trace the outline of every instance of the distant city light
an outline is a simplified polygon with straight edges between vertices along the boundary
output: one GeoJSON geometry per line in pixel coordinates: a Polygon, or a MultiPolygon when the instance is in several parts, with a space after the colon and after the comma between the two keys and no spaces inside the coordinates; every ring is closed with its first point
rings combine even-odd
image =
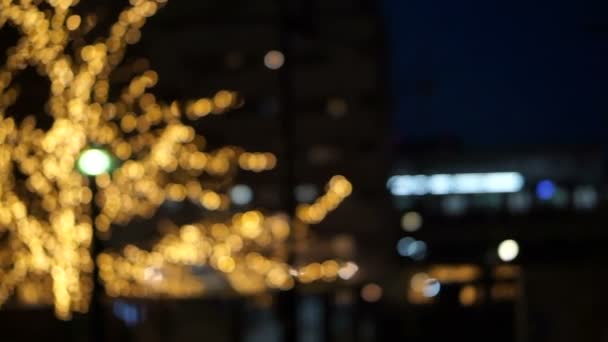
{"type": "Polygon", "coordinates": [[[417,240],[413,238],[409,237],[404,237],[398,241],[397,246],[397,250],[398,254],[405,257],[409,257],[415,260],[421,260],[425,258],[427,253],[427,246],[425,242],[417,240]]]}
{"type": "Polygon", "coordinates": [[[495,193],[511,193],[520,191],[523,187],[524,183],[524,178],[520,173],[514,172],[497,172],[493,173],[475,173],[453,174],[417,175],[398,175],[390,177],[386,185],[393,195],[398,196],[425,195],[472,194],[495,193]]]}
{"type": "Polygon", "coordinates": [[[521,192],[517,193],[510,194],[507,198],[507,205],[509,210],[514,213],[522,213],[530,209],[532,202],[532,197],[529,193],[525,192],[521,192]]]}
{"type": "Polygon", "coordinates": [[[402,217],[401,221],[401,225],[402,229],[408,232],[413,232],[418,230],[421,228],[423,221],[422,217],[419,213],[415,212],[406,212],[402,217]]]}
{"type": "Polygon", "coordinates": [[[281,52],[276,50],[272,50],[268,52],[267,52],[265,56],[264,57],[264,63],[266,67],[272,70],[276,70],[281,68],[283,66],[285,59],[284,54],[281,52]]]}
{"type": "Polygon", "coordinates": [[[442,199],[441,205],[443,210],[447,215],[456,216],[465,214],[467,209],[469,205],[468,200],[464,195],[448,195],[442,199]]]}
{"type": "Polygon", "coordinates": [[[415,244],[416,240],[410,237],[404,237],[399,240],[397,244],[397,251],[399,255],[406,257],[410,256],[409,253],[410,247],[414,242],[415,244]]]}
{"type": "Polygon", "coordinates": [[[348,106],[345,100],[341,98],[332,98],[327,101],[326,109],[329,115],[334,118],[339,118],[345,115],[347,111],[348,107],[348,106]]]}
{"type": "Polygon", "coordinates": [[[339,269],[338,274],[339,277],[344,280],[348,280],[352,278],[358,271],[359,269],[358,265],[353,262],[347,262],[344,266],[339,269]]]}
{"type": "Polygon", "coordinates": [[[113,304],[113,312],[115,316],[124,322],[126,326],[133,327],[138,323],[142,321],[142,313],[140,309],[136,305],[121,301],[116,300],[113,304]]]}
{"type": "Polygon", "coordinates": [[[371,283],[364,286],[361,291],[361,296],[366,302],[370,302],[371,303],[379,301],[382,297],[383,293],[383,288],[378,285],[374,283],[371,283]]]}
{"type": "Polygon", "coordinates": [[[556,191],[556,187],[555,183],[549,180],[543,180],[537,184],[536,191],[537,197],[542,200],[549,200],[555,195],[556,191]]]}
{"type": "Polygon", "coordinates": [[[598,194],[596,190],[593,186],[580,186],[575,189],[573,195],[573,200],[575,208],[582,210],[587,210],[595,208],[597,204],[598,198],[598,194]]]}
{"type": "Polygon", "coordinates": [[[415,273],[410,280],[410,285],[413,290],[421,292],[423,290],[425,283],[429,278],[428,274],[424,273],[415,273]]]}
{"type": "Polygon", "coordinates": [[[237,205],[246,205],[250,203],[253,199],[253,192],[251,188],[247,185],[242,184],[238,184],[234,186],[229,190],[229,195],[232,202],[237,205]]]}
{"type": "Polygon", "coordinates": [[[468,285],[461,288],[459,295],[459,300],[462,306],[470,306],[474,304],[477,300],[478,294],[478,292],[474,285],[468,285]]]}
{"type": "Polygon", "coordinates": [[[409,246],[409,250],[408,253],[411,258],[415,260],[421,260],[425,258],[427,253],[427,246],[425,242],[421,241],[417,241],[415,242],[409,246]]]}
{"type": "Polygon", "coordinates": [[[424,286],[422,292],[425,297],[430,298],[437,296],[440,292],[441,286],[440,282],[436,279],[432,278],[430,278],[425,281],[424,286]]]}
{"type": "Polygon", "coordinates": [[[317,197],[319,193],[317,187],[313,184],[300,184],[295,187],[294,192],[297,202],[304,203],[310,203],[314,201],[317,197]]]}
{"type": "Polygon", "coordinates": [[[90,176],[96,176],[110,171],[112,164],[112,160],[111,156],[109,152],[105,150],[96,148],[91,148],[82,152],[77,162],[77,166],[80,172],[85,175],[90,176]]]}
{"type": "Polygon", "coordinates": [[[554,194],[551,199],[551,202],[554,207],[561,208],[565,208],[568,206],[569,202],[569,194],[566,190],[559,187],[556,187],[555,193],[554,194]]]}
{"type": "Polygon", "coordinates": [[[509,262],[513,260],[518,256],[519,252],[519,244],[514,240],[509,239],[504,241],[499,244],[498,249],[498,255],[501,260],[505,262],[509,262]]]}

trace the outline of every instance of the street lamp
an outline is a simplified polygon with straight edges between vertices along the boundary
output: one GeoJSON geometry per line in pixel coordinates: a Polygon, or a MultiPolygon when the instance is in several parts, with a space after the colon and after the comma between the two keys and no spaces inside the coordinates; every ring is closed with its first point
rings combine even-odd
{"type": "Polygon", "coordinates": [[[83,151],[80,155],[77,164],[78,169],[83,175],[90,176],[96,176],[107,172],[111,170],[112,166],[112,156],[107,150],[98,148],[90,148],[83,151]]]}
{"type": "MultiPolygon", "coordinates": [[[[103,249],[103,245],[96,233],[95,227],[93,226],[91,252],[93,259],[93,289],[91,299],[89,335],[92,337],[92,341],[101,342],[105,342],[105,330],[104,317],[101,300],[102,287],[99,277],[99,270],[97,264],[97,257],[103,249]]],[[[110,152],[101,148],[89,148],[82,151],[77,161],[77,167],[80,173],[88,177],[93,177],[105,173],[110,172],[113,167],[113,158],[110,152]]],[[[97,187],[94,179],[91,179],[90,188],[93,195],[94,200],[97,192],[97,187]]],[[[98,210],[93,200],[92,205],[92,210],[93,222],[98,213],[98,210]]]]}

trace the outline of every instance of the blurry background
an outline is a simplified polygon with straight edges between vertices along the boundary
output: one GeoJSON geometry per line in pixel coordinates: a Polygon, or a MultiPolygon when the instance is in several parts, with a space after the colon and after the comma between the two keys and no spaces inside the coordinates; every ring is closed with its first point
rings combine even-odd
{"type": "MultiPolygon", "coordinates": [[[[600,1],[512,1],[507,3],[394,0],[275,1],[203,0],[199,1],[171,1],[145,25],[140,42],[129,49],[126,62],[148,64],[161,75],[154,92],[159,99],[191,99],[223,89],[236,89],[246,101],[236,112],[204,119],[197,127],[213,145],[233,144],[278,155],[278,167],[273,172],[240,174],[231,196],[243,207],[293,211],[293,202],[310,202],[322,193],[327,178],[336,173],[347,175],[355,192],[321,224],[313,228],[318,238],[302,248],[300,258],[313,261],[335,256],[356,261],[358,273],[340,282],[320,285],[298,285],[293,291],[250,297],[216,297],[184,300],[105,298],[103,327],[107,341],[360,341],[469,339],[499,341],[608,341],[605,288],[607,284],[606,177],[604,162],[607,154],[605,82],[608,78],[608,5],[600,1]]],[[[1,341],[38,341],[50,338],[68,341],[87,341],[91,331],[85,316],[66,323],[55,320],[51,308],[13,304],[0,311],[1,341]]],[[[86,4],[102,19],[111,20],[126,3],[115,1],[86,4]]],[[[117,230],[108,244],[115,247],[149,231],[144,222],[129,230],[117,230]]],[[[165,214],[193,210],[186,208],[163,208],[165,214]]]]}

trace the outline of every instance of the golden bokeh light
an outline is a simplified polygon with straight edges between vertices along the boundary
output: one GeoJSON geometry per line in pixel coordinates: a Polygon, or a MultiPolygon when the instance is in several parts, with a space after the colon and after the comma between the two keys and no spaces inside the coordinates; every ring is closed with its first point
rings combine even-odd
{"type": "MultiPolygon", "coordinates": [[[[133,75],[122,90],[114,91],[111,75],[121,64],[127,46],[139,42],[146,19],[156,13],[166,0],[134,0],[119,15],[108,36],[85,44],[82,34],[96,24],[96,16],[73,13],[77,0],[50,1],[43,6],[38,2],[5,0],[0,11],[0,27],[6,22],[20,30],[21,38],[10,50],[4,67],[0,68],[0,232],[5,238],[0,246],[0,305],[14,295],[24,303],[52,303],[58,318],[69,319],[73,312],[87,312],[93,285],[92,273],[96,261],[106,293],[110,296],[140,297],[157,296],[191,297],[205,295],[208,290],[200,277],[195,274],[192,267],[211,267],[223,275],[234,290],[240,293],[254,293],[270,289],[286,290],[294,286],[294,280],[305,282],[351,278],[356,271],[355,264],[332,260],[300,266],[295,274],[287,263],[285,245],[296,223],[318,223],[352,193],[352,184],[342,176],[335,176],[329,182],[326,193],[311,205],[300,207],[294,222],[286,215],[260,212],[228,213],[229,219],[191,223],[168,231],[149,249],[131,245],[117,251],[105,251],[93,260],[90,251],[95,231],[108,238],[116,225],[126,226],[136,218],[150,218],[165,201],[190,201],[210,211],[224,211],[230,208],[226,192],[238,169],[256,172],[274,169],[277,164],[277,156],[268,152],[248,152],[232,146],[206,151],[206,141],[188,122],[208,115],[225,113],[242,102],[237,92],[225,90],[191,101],[162,102],[151,92],[160,77],[143,58],[132,66],[133,75]],[[44,130],[37,125],[36,117],[29,116],[17,123],[11,106],[19,96],[14,80],[22,70],[33,66],[51,85],[43,115],[52,117],[52,126],[44,130]],[[117,161],[111,171],[89,177],[80,173],[76,166],[81,152],[91,147],[98,147],[110,152],[117,161]]],[[[276,57],[272,65],[281,64],[276,57]]]]}

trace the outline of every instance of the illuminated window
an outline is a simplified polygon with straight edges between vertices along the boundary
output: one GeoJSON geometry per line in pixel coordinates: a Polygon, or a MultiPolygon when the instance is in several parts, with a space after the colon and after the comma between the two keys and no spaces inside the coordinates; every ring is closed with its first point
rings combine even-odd
{"type": "Polygon", "coordinates": [[[502,193],[511,193],[520,191],[523,187],[524,183],[524,178],[520,173],[514,172],[497,172],[493,173],[477,173],[455,174],[415,175],[398,175],[390,177],[386,185],[393,195],[398,196],[426,195],[467,194],[502,193]]]}

